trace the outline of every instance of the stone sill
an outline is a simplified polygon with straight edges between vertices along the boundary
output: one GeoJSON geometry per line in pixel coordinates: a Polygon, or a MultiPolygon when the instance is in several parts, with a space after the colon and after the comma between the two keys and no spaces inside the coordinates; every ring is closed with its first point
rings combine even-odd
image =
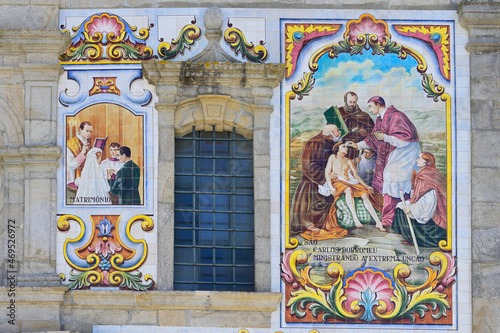
{"type": "MultiPolygon", "coordinates": [[[[79,308],[107,308],[164,310],[197,309],[217,311],[248,311],[271,312],[276,310],[282,298],[282,293],[262,292],[237,292],[215,291],[149,291],[145,292],[98,290],[78,290],[68,291],[66,286],[48,287],[18,287],[15,290],[16,303],[60,303],[62,307],[79,308]]],[[[9,303],[7,297],[8,287],[0,287],[0,306],[9,303]]]]}
{"type": "Polygon", "coordinates": [[[135,309],[166,310],[197,309],[217,311],[250,311],[271,312],[276,310],[282,298],[281,293],[247,292],[198,291],[150,291],[146,292],[90,290],[77,290],[73,291],[67,291],[65,299],[65,307],[109,307],[125,309],[135,309]]]}

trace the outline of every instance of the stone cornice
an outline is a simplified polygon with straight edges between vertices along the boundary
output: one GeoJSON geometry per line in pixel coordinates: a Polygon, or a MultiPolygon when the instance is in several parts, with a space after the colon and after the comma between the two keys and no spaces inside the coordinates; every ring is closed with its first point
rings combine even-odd
{"type": "Polygon", "coordinates": [[[143,64],[143,73],[150,83],[157,85],[190,86],[220,86],[236,88],[266,87],[271,88],[275,87],[280,83],[284,76],[284,64],[262,64],[240,63],[216,63],[212,62],[202,63],[178,62],[149,62],[143,64]]]}
{"type": "Polygon", "coordinates": [[[19,64],[19,66],[23,74],[24,79],[28,81],[50,81],[57,82],[59,78],[63,71],[62,65],[54,64],[44,65],[25,63],[19,64]]]}
{"type": "Polygon", "coordinates": [[[500,51],[500,2],[486,2],[466,1],[461,3],[458,11],[459,23],[469,31],[469,41],[466,47],[468,51],[472,53],[485,52],[496,52],[500,51]]]}
{"type": "MultiPolygon", "coordinates": [[[[24,287],[16,286],[15,291],[15,300],[16,304],[20,303],[25,304],[32,304],[36,305],[50,303],[55,303],[60,304],[63,302],[65,293],[67,292],[67,286],[47,287],[24,287]]],[[[0,306],[4,307],[4,305],[9,303],[10,299],[7,298],[9,290],[9,287],[0,287],[0,306]]]]}
{"type": "Polygon", "coordinates": [[[70,38],[68,34],[64,34],[57,30],[5,29],[0,32],[0,53],[8,53],[9,55],[18,54],[27,57],[26,62],[49,64],[58,64],[58,55],[64,52],[64,50],[70,43],[70,38]]]}
{"type": "Polygon", "coordinates": [[[57,167],[58,161],[61,156],[62,151],[60,147],[56,146],[23,146],[21,147],[4,147],[0,148],[0,164],[25,164],[54,163],[57,167]]]}

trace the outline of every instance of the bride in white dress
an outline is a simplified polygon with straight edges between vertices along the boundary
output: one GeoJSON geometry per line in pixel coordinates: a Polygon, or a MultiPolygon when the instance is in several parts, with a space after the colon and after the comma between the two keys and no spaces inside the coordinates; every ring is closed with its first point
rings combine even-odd
{"type": "Polygon", "coordinates": [[[92,148],[87,154],[86,161],[79,181],[77,193],[73,204],[111,204],[111,200],[109,194],[110,187],[107,181],[106,170],[99,166],[102,154],[102,150],[98,148],[92,148]]]}

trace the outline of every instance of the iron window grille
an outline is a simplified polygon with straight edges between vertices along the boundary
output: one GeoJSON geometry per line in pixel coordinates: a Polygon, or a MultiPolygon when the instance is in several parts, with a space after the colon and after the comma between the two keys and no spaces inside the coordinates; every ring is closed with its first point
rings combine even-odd
{"type": "Polygon", "coordinates": [[[174,290],[211,290],[254,291],[254,222],[253,171],[253,141],[235,133],[234,128],[232,132],[197,131],[193,128],[192,133],[175,139],[175,173],[174,278],[174,290]]]}

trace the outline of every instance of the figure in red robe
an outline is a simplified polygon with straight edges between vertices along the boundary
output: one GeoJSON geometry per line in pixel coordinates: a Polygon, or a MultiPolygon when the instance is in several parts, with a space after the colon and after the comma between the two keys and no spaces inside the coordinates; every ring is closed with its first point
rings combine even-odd
{"type": "Polygon", "coordinates": [[[416,166],[415,162],[420,153],[419,139],[415,126],[407,116],[392,106],[386,108],[384,99],[378,96],[374,96],[368,102],[369,112],[377,116],[376,122],[371,134],[370,134],[361,142],[357,143],[349,142],[348,145],[358,149],[364,149],[369,148],[376,152],[377,157],[373,183],[372,186],[377,190],[384,195],[384,204],[382,214],[382,225],[388,226],[392,225],[396,205],[400,200],[400,189],[408,198],[411,190],[411,175],[416,166]]]}
{"type": "Polygon", "coordinates": [[[406,204],[398,203],[392,228],[396,233],[401,234],[407,243],[413,243],[410,227],[406,215],[407,213],[410,218],[416,240],[419,247],[438,247],[441,240],[446,240],[447,236],[447,204],[446,195],[447,183],[446,178],[436,167],[434,154],[426,152],[421,154],[417,160],[417,166],[421,167],[418,173],[415,170],[412,175],[412,184],[413,192],[410,200],[406,200],[406,204]]]}

